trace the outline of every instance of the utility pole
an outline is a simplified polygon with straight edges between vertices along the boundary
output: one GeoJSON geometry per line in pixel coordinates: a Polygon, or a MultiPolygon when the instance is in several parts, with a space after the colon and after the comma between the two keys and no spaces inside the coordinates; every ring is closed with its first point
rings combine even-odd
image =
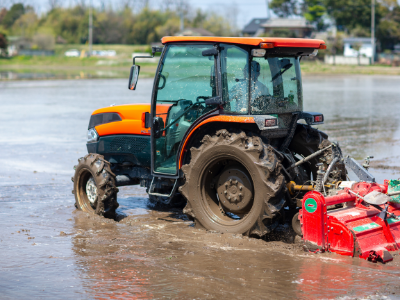
{"type": "Polygon", "coordinates": [[[183,11],[184,1],[182,0],[178,2],[179,8],[180,24],[180,31],[183,32],[184,28],[184,18],[183,11]]]}
{"type": "Polygon", "coordinates": [[[90,0],[89,5],[89,56],[91,56],[92,52],[93,34],[93,24],[92,7],[92,1],[90,0]]]}
{"type": "Polygon", "coordinates": [[[269,4],[269,0],[266,0],[267,15],[267,18],[270,19],[270,11],[269,4]]]}
{"type": "Polygon", "coordinates": [[[376,49],[375,42],[375,0],[371,0],[371,39],[372,53],[372,57],[371,62],[374,63],[375,61],[375,47],[376,49]]]}

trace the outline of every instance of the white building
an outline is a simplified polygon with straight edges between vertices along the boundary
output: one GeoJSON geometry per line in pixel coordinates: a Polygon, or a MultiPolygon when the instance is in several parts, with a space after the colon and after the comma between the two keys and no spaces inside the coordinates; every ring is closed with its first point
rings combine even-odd
{"type": "Polygon", "coordinates": [[[372,44],[371,42],[371,38],[345,38],[344,40],[343,38],[344,46],[344,57],[357,57],[358,55],[363,56],[370,58],[372,58],[373,54],[372,44]]]}

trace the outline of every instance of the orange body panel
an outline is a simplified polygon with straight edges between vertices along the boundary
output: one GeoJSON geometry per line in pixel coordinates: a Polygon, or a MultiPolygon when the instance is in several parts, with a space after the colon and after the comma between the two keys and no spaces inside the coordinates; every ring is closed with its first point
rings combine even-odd
{"type": "Polygon", "coordinates": [[[194,132],[200,127],[205,124],[212,122],[221,122],[248,123],[255,123],[253,117],[238,116],[218,115],[219,116],[214,116],[207,119],[198,124],[188,135],[185,141],[184,142],[180,155],[179,162],[179,170],[182,166],[182,162],[183,156],[187,143],[194,132]]]}
{"type": "Polygon", "coordinates": [[[240,37],[206,37],[184,36],[169,36],[161,38],[163,44],[174,42],[216,42],[257,46],[261,43],[273,43],[274,47],[293,47],[312,48],[319,49],[321,45],[326,43],[322,40],[318,39],[286,38],[260,37],[246,37],[248,38],[240,37]]]}
{"type": "MultiPolygon", "coordinates": [[[[93,112],[93,116],[95,114],[111,112],[117,113],[121,116],[122,121],[113,122],[99,125],[95,127],[96,130],[100,136],[105,136],[109,135],[122,134],[150,135],[150,129],[144,127],[144,122],[142,121],[142,117],[145,112],[150,112],[151,107],[150,104],[130,104],[126,105],[112,106],[99,109],[93,112]]],[[[167,104],[160,104],[156,106],[158,111],[167,113],[171,105],[167,104]]]]}

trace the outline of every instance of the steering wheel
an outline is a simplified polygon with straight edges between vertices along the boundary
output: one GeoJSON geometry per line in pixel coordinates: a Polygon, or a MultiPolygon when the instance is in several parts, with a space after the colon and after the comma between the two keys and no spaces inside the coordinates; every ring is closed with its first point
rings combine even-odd
{"type": "Polygon", "coordinates": [[[199,96],[196,98],[196,102],[199,102],[199,99],[203,99],[206,100],[210,98],[210,96],[199,96]]]}

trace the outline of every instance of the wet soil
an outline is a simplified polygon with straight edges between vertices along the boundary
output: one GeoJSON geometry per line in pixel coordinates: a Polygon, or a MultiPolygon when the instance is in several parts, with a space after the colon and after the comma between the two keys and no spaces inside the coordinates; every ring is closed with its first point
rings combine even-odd
{"type": "MultiPolygon", "coordinates": [[[[396,255],[394,261],[384,265],[328,253],[318,254],[304,252],[300,244],[295,243],[292,234],[284,235],[282,239],[272,238],[268,241],[229,234],[223,234],[196,229],[178,209],[165,211],[147,207],[148,198],[143,189],[136,187],[121,187],[118,197],[117,221],[91,215],[75,210],[70,178],[78,158],[85,154],[85,136],[90,113],[96,108],[112,104],[148,102],[152,81],[143,80],[135,95],[127,90],[125,80],[89,80],[81,81],[0,83],[0,106],[3,116],[0,126],[1,135],[0,178],[0,285],[1,299],[40,299],[44,298],[65,299],[121,299],[125,298],[152,299],[294,299],[400,299],[400,257],[396,255]]],[[[375,155],[377,163],[369,169],[381,181],[386,178],[398,178],[400,148],[398,78],[383,80],[379,77],[365,78],[321,78],[304,79],[306,109],[324,112],[326,123],[322,129],[328,132],[333,140],[338,140],[345,152],[360,160],[367,155],[375,155]]],[[[287,232],[284,226],[280,232],[287,232]]]]}

